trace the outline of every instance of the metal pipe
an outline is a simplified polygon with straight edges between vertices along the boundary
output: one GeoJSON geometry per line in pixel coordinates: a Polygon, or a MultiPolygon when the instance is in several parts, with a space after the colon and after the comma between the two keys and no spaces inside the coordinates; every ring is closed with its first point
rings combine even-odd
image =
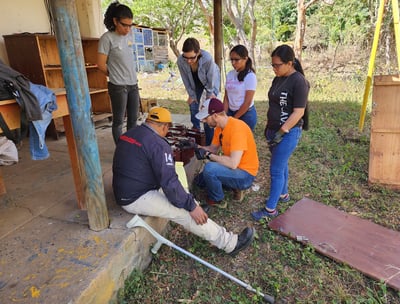
{"type": "Polygon", "coordinates": [[[149,232],[156,238],[157,242],[152,248],[151,253],[156,254],[161,245],[165,244],[171,247],[195,260],[213,270],[219,273],[243,287],[250,291],[255,293],[263,298],[263,300],[269,303],[274,303],[274,297],[270,295],[261,292],[255,289],[249,284],[246,283],[224,271],[200,258],[185,250],[162,236],[149,225],[139,216],[135,215],[126,225],[128,228],[141,227],[145,228],[149,232]]]}

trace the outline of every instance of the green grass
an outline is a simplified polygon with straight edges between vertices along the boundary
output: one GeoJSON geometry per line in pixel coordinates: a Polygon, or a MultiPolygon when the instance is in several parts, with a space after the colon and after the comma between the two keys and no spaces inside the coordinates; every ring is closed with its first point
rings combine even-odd
{"type": "MultiPolygon", "coordinates": [[[[227,210],[215,210],[211,218],[237,233],[246,225],[255,225],[257,232],[256,240],[250,248],[233,259],[173,223],[167,237],[173,242],[246,282],[265,293],[274,295],[279,303],[400,303],[400,294],[383,283],[369,278],[358,271],[319,254],[311,247],[295,242],[268,229],[266,223],[256,224],[251,220],[249,213],[261,206],[269,191],[269,153],[263,135],[267,109],[266,89],[272,77],[269,72],[262,75],[258,72],[260,82],[256,97],[256,105],[259,120],[255,132],[261,166],[256,181],[260,186],[259,192],[250,191],[242,204],[229,204],[227,210]]],[[[279,208],[282,213],[295,202],[306,196],[314,200],[340,209],[388,228],[399,231],[400,193],[377,185],[368,185],[369,139],[370,118],[367,114],[364,131],[359,132],[358,127],[364,84],[362,79],[357,75],[353,77],[326,77],[320,76],[308,77],[311,83],[310,104],[310,130],[305,132],[297,149],[290,160],[290,191],[292,202],[285,204],[280,204],[279,208]]],[[[142,272],[135,271],[125,283],[125,289],[120,291],[120,303],[258,303],[257,296],[193,260],[164,245],[148,268],[142,272]]],[[[184,92],[162,92],[154,86],[152,90],[159,100],[160,104],[169,108],[176,113],[188,113],[184,92]]]]}

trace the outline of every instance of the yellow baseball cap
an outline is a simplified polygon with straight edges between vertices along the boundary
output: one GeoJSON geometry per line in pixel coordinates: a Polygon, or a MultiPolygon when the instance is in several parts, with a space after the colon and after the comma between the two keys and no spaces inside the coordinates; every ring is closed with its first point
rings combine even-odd
{"type": "Polygon", "coordinates": [[[152,107],[149,112],[147,118],[147,119],[155,122],[166,123],[172,123],[172,117],[170,111],[165,108],[161,107],[152,107]]]}

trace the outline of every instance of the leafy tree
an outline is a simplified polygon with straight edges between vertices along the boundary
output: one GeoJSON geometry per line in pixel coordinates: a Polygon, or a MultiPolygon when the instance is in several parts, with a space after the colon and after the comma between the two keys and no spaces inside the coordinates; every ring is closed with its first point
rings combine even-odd
{"type": "Polygon", "coordinates": [[[273,9],[272,15],[274,19],[273,29],[275,34],[276,39],[279,41],[286,41],[291,40],[295,31],[296,23],[296,5],[295,1],[290,1],[288,4],[287,1],[281,1],[278,1],[273,9]]]}
{"type": "Polygon", "coordinates": [[[208,30],[211,40],[215,40],[213,39],[214,35],[214,20],[212,8],[213,8],[213,4],[211,0],[197,0],[197,4],[198,4],[202,12],[202,13],[207,21],[208,30]]]}
{"type": "Polygon", "coordinates": [[[153,27],[161,27],[166,29],[169,39],[169,45],[171,49],[176,56],[179,56],[180,52],[177,46],[180,40],[181,40],[185,33],[196,31],[196,29],[200,27],[204,20],[200,12],[195,0],[152,0],[144,1],[140,0],[132,9],[134,14],[142,24],[149,25],[153,27]]]}
{"type": "MultiPolygon", "coordinates": [[[[314,50],[321,50],[331,48],[337,49],[341,46],[349,45],[358,45],[362,47],[370,47],[373,37],[379,1],[363,0],[333,0],[309,0],[298,0],[294,1],[280,0],[223,0],[223,28],[225,45],[230,48],[234,45],[240,43],[246,45],[252,57],[256,61],[261,59],[261,55],[271,51],[277,41],[284,42],[289,42],[294,45],[297,57],[301,58],[301,52],[304,45],[314,50]]],[[[168,31],[169,39],[169,46],[177,57],[180,53],[177,47],[178,42],[188,33],[198,33],[203,36],[208,34],[213,41],[213,0],[120,0],[131,8],[134,13],[134,21],[139,24],[164,28],[168,31]]],[[[386,49],[393,49],[393,19],[387,18],[383,26],[383,34],[381,38],[386,44],[386,49]]],[[[110,4],[113,0],[102,0],[103,10],[110,4]]]]}
{"type": "Polygon", "coordinates": [[[323,46],[323,48],[327,48],[331,46],[335,46],[339,43],[346,44],[362,43],[368,36],[369,30],[371,26],[371,17],[373,14],[365,1],[335,0],[334,5],[327,6],[322,3],[317,5],[313,15],[309,17],[310,21],[309,27],[313,28],[313,33],[310,38],[314,40],[313,45],[318,40],[318,44],[323,46]]]}
{"type": "Polygon", "coordinates": [[[254,52],[254,47],[256,42],[257,28],[257,22],[255,16],[255,6],[256,0],[224,0],[227,15],[234,26],[236,33],[236,39],[235,44],[242,44],[248,47],[251,57],[255,59],[254,52]],[[246,30],[246,25],[247,23],[249,26],[246,30]]]}
{"type": "MultiPolygon", "coordinates": [[[[204,20],[199,8],[196,4],[196,0],[131,0],[129,1],[119,1],[122,3],[129,6],[132,10],[134,17],[134,22],[143,25],[163,28],[167,31],[169,39],[169,45],[171,49],[176,56],[179,56],[180,52],[177,46],[179,42],[186,33],[195,31],[202,26],[204,20]]],[[[102,5],[104,10],[113,0],[103,0],[102,5]]]]}

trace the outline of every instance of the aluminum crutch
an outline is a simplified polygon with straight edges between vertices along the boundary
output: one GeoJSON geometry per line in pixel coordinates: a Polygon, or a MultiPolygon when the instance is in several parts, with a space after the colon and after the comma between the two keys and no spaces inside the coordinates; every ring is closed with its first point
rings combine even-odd
{"type": "Polygon", "coordinates": [[[249,284],[246,283],[224,271],[209,263],[196,256],[180,247],[176,245],[172,242],[162,236],[149,225],[139,216],[135,215],[126,225],[128,228],[141,227],[145,228],[149,232],[156,238],[157,242],[151,249],[152,254],[156,254],[162,244],[166,245],[177,250],[211,269],[219,273],[243,287],[252,292],[255,293],[263,298],[263,300],[269,303],[274,303],[274,297],[270,295],[265,294],[255,289],[249,284]]]}

